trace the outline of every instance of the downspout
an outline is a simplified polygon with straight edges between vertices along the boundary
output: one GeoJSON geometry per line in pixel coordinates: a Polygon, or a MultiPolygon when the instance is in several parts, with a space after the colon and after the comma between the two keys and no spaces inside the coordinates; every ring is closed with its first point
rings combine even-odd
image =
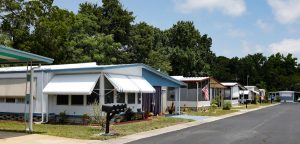
{"type": "Polygon", "coordinates": [[[44,111],[42,110],[44,110],[43,106],[44,100],[43,87],[44,89],[44,72],[42,69],[42,91],[41,104],[41,115],[42,113],[41,123],[45,122],[44,121],[44,111]]]}
{"type": "Polygon", "coordinates": [[[181,101],[180,103],[181,99],[181,87],[179,87],[179,116],[181,112],[181,101]]]}
{"type": "MultiPolygon", "coordinates": [[[[44,104],[43,106],[44,100],[44,95],[42,91],[41,100],[41,111],[42,117],[40,122],[36,122],[39,123],[44,123],[44,110],[43,112],[44,108],[43,109],[44,104]]],[[[42,85],[42,90],[43,92],[44,84],[44,72],[42,69],[42,83],[41,81],[42,85]]],[[[48,122],[48,117],[47,120],[46,122],[48,122]]]]}
{"type": "Polygon", "coordinates": [[[196,82],[197,88],[196,86],[197,91],[196,96],[197,94],[196,103],[196,111],[198,111],[198,102],[199,98],[198,100],[199,94],[199,84],[200,83],[196,82]]]}
{"type": "MultiPolygon", "coordinates": [[[[47,112],[46,116],[47,114],[46,121],[45,123],[48,123],[49,119],[49,94],[48,96],[47,105],[48,109],[47,107],[47,111],[46,114],[47,112]]],[[[46,74],[46,81],[48,84],[49,79],[48,81],[49,75],[48,71],[46,74]]]]}

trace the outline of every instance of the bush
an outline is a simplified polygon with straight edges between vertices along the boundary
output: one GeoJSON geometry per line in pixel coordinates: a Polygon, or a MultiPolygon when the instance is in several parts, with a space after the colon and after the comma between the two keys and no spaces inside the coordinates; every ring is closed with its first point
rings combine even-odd
{"type": "Polygon", "coordinates": [[[63,124],[64,123],[66,122],[67,118],[66,111],[62,112],[60,112],[59,115],[59,123],[63,124]]]}
{"type": "Polygon", "coordinates": [[[223,110],[230,110],[232,106],[230,101],[225,101],[224,103],[223,110]]]}
{"type": "Polygon", "coordinates": [[[214,104],[211,104],[210,108],[211,112],[212,110],[214,113],[217,108],[218,107],[217,104],[213,103],[214,104]]]}
{"type": "Polygon", "coordinates": [[[280,96],[276,96],[275,98],[275,102],[281,102],[281,97],[280,96]]]}
{"type": "Polygon", "coordinates": [[[218,108],[219,107],[222,105],[220,105],[221,103],[221,96],[217,96],[212,100],[211,104],[216,104],[218,108]]]}
{"type": "Polygon", "coordinates": [[[125,116],[127,121],[131,121],[134,115],[134,113],[131,108],[128,108],[126,112],[125,111],[125,116]]]}

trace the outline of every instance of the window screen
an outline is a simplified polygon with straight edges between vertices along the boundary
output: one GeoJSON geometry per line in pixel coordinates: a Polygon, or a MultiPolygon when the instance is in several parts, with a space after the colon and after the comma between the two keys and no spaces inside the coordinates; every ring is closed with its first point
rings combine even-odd
{"type": "Polygon", "coordinates": [[[72,96],[71,101],[71,105],[83,105],[83,97],[84,99],[83,95],[72,95],[71,98],[72,96]]]}
{"type": "Polygon", "coordinates": [[[117,98],[117,103],[125,103],[125,93],[118,93],[117,98]]]}
{"type": "Polygon", "coordinates": [[[68,100],[69,102],[69,96],[67,95],[57,95],[57,105],[67,105],[69,104],[68,100]]]}
{"type": "Polygon", "coordinates": [[[25,98],[17,98],[17,103],[25,103],[25,98]]]}
{"type": "Polygon", "coordinates": [[[128,93],[128,104],[135,104],[135,93],[128,93]]]}
{"type": "Polygon", "coordinates": [[[90,105],[96,103],[94,102],[99,102],[99,90],[95,90],[90,94],[92,95],[88,95],[87,98],[87,105],[90,105]]]}
{"type": "Polygon", "coordinates": [[[109,104],[114,102],[113,99],[114,101],[113,93],[115,93],[111,90],[105,90],[105,104],[109,104]]]}
{"type": "Polygon", "coordinates": [[[138,104],[141,104],[142,96],[141,98],[141,93],[138,93],[138,104]]]}
{"type": "Polygon", "coordinates": [[[6,103],[15,103],[16,99],[15,101],[15,98],[6,98],[6,103]]]}

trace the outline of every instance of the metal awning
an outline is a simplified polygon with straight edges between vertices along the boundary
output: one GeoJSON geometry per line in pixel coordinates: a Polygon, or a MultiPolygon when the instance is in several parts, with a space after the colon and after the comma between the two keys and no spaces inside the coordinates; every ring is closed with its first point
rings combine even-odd
{"type": "Polygon", "coordinates": [[[142,77],[135,76],[131,76],[112,74],[105,74],[105,75],[110,82],[118,92],[138,93],[140,92],[145,93],[155,93],[155,90],[149,82],[142,77]]]}
{"type": "Polygon", "coordinates": [[[42,63],[52,63],[54,60],[50,58],[26,52],[11,48],[1,45],[0,46],[0,64],[9,64],[24,63],[29,62],[41,64],[42,63]]]}
{"type": "MultiPolygon", "coordinates": [[[[1,78],[0,81],[0,97],[25,97],[26,85],[26,79],[24,78],[1,78]]],[[[34,79],[33,84],[33,91],[32,95],[35,96],[36,96],[36,79],[34,79]]]]}
{"type": "Polygon", "coordinates": [[[55,95],[90,95],[92,92],[98,80],[99,80],[100,74],[74,74],[70,75],[55,75],[51,80],[46,86],[43,90],[43,93],[55,95]]]}

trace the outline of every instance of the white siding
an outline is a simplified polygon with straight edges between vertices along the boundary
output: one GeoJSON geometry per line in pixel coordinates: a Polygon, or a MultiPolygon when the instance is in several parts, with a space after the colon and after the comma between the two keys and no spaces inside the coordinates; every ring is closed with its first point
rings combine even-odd
{"type": "Polygon", "coordinates": [[[105,70],[102,72],[114,74],[131,75],[138,76],[142,76],[142,68],[140,67],[130,67],[126,68],[116,68],[108,70],[105,70]]]}
{"type": "Polygon", "coordinates": [[[238,98],[239,96],[239,88],[237,84],[236,86],[232,87],[232,98],[238,98]]]}

